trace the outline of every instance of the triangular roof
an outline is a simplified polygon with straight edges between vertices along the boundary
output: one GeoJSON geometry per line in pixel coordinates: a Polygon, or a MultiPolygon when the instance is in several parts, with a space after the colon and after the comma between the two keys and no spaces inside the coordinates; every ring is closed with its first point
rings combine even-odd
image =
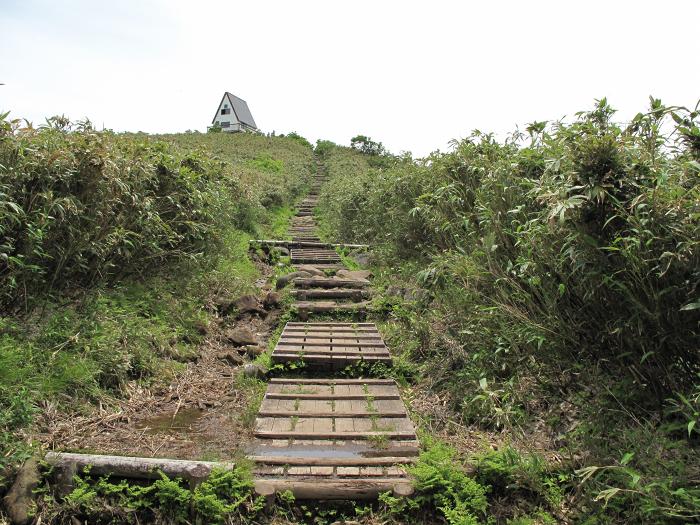
{"type": "MultiPolygon", "coordinates": [[[[219,109],[225,98],[228,98],[231,107],[239,122],[250,127],[257,129],[257,126],[247,105],[246,101],[234,95],[229,92],[225,92],[219,105],[219,109]]],[[[218,115],[218,107],[217,109],[217,113],[211,123],[215,121],[218,115]]]]}

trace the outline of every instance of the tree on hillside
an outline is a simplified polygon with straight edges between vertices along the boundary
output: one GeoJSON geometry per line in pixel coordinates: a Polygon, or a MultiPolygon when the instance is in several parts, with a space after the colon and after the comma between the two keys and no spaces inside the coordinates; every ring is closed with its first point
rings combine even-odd
{"type": "Polygon", "coordinates": [[[362,135],[357,135],[351,139],[351,147],[365,154],[375,156],[384,155],[386,151],[382,143],[374,141],[369,137],[362,135]]]}

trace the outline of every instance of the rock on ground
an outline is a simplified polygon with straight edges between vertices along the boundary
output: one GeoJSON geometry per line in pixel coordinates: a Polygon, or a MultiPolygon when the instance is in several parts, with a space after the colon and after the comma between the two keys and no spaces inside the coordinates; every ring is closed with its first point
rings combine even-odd
{"type": "Polygon", "coordinates": [[[244,295],[235,301],[234,304],[235,308],[238,310],[239,314],[252,313],[256,313],[260,314],[265,315],[265,310],[261,306],[257,297],[253,295],[244,295]]]}
{"type": "Polygon", "coordinates": [[[267,370],[260,365],[255,364],[251,363],[244,366],[243,369],[243,373],[246,377],[250,377],[254,378],[261,379],[265,378],[267,374],[267,370]]]}
{"type": "Polygon", "coordinates": [[[256,346],[250,345],[245,347],[245,351],[247,355],[254,358],[263,353],[264,353],[265,349],[260,346],[256,346]]]}
{"type": "Polygon", "coordinates": [[[257,337],[252,331],[247,328],[241,327],[226,330],[225,336],[229,342],[236,346],[257,345],[259,342],[257,337]]]}
{"type": "Polygon", "coordinates": [[[274,308],[279,306],[281,302],[281,298],[280,294],[276,292],[271,291],[267,293],[267,294],[263,302],[263,306],[268,309],[274,308]]]}
{"type": "Polygon", "coordinates": [[[367,280],[371,275],[371,271],[367,270],[347,270],[341,269],[336,272],[336,276],[340,278],[354,280],[367,280]]]}
{"type": "Polygon", "coordinates": [[[224,361],[234,366],[241,365],[246,360],[236,352],[228,350],[230,351],[225,351],[219,352],[216,356],[218,360],[224,361]]]}

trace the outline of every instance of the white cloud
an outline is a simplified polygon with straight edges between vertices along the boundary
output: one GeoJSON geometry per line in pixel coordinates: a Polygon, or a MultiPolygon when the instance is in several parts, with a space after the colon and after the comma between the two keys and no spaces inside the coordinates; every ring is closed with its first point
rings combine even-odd
{"type": "Polygon", "coordinates": [[[102,2],[71,0],[59,4],[46,0],[4,1],[0,39],[0,83],[0,108],[38,122],[50,115],[62,112],[74,118],[90,117],[96,124],[119,130],[172,131],[206,128],[223,91],[229,90],[247,100],[260,127],[267,131],[297,131],[313,140],[325,138],[345,143],[357,132],[382,140],[393,151],[410,150],[423,155],[476,128],[502,134],[533,120],[556,119],[590,107],[594,98],[607,96],[624,120],[645,107],[650,93],[668,103],[694,105],[700,94],[700,48],[692,24],[700,14],[698,1],[607,1],[567,2],[347,1],[140,1],[102,2]]]}

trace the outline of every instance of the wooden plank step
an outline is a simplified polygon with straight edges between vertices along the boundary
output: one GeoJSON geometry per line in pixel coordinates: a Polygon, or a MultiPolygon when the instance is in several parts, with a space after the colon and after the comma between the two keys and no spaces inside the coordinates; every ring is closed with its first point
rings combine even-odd
{"type": "Polygon", "coordinates": [[[269,383],[277,384],[308,385],[312,384],[317,385],[356,385],[354,384],[363,385],[393,385],[396,383],[391,379],[375,379],[371,378],[363,379],[345,379],[341,378],[335,379],[298,379],[276,378],[270,378],[269,383]]]}
{"type": "Polygon", "coordinates": [[[376,438],[384,438],[397,440],[406,439],[416,439],[415,432],[411,431],[340,431],[318,432],[307,432],[292,430],[285,431],[263,430],[255,430],[254,436],[260,438],[285,439],[322,439],[345,440],[349,439],[358,440],[368,440],[376,438]]]}
{"type": "MultiPolygon", "coordinates": [[[[320,270],[329,269],[334,270],[347,269],[342,263],[323,263],[315,262],[312,263],[314,267],[320,270]]],[[[302,264],[308,264],[306,263],[293,263],[293,265],[302,264]]]]}
{"type": "Polygon", "coordinates": [[[339,480],[324,479],[321,485],[318,480],[291,480],[287,478],[273,478],[269,479],[260,479],[255,482],[255,493],[272,499],[276,493],[287,491],[292,492],[296,499],[305,500],[311,499],[320,500],[357,500],[376,499],[381,493],[390,492],[397,496],[407,496],[413,493],[412,484],[404,478],[375,478],[339,480]]]}
{"type": "Polygon", "coordinates": [[[334,340],[350,342],[348,341],[382,342],[381,337],[377,331],[367,330],[356,330],[339,328],[335,329],[330,328],[313,330],[301,328],[288,328],[280,340],[292,340],[297,341],[304,340],[315,341],[334,340]]]}
{"type": "Polygon", "coordinates": [[[297,457],[286,455],[254,455],[247,458],[253,462],[275,465],[293,465],[316,466],[391,466],[401,464],[410,464],[416,462],[416,456],[393,456],[371,457],[349,457],[345,458],[339,457],[297,457]]]}
{"type": "Polygon", "coordinates": [[[370,291],[359,289],[347,289],[337,288],[335,289],[314,289],[292,290],[292,295],[300,300],[313,299],[346,299],[348,298],[360,300],[367,299],[370,297],[370,291]]]}
{"type": "Polygon", "coordinates": [[[383,341],[367,340],[359,342],[356,340],[336,336],[327,340],[309,340],[305,341],[303,337],[297,337],[287,336],[278,341],[277,346],[284,350],[295,349],[299,348],[299,351],[304,351],[304,349],[309,349],[313,351],[317,351],[316,347],[327,348],[331,348],[339,347],[345,350],[352,348],[376,348],[387,349],[383,341]]]}
{"type": "Polygon", "coordinates": [[[366,411],[350,411],[346,412],[336,411],[321,412],[309,411],[301,411],[289,410],[285,411],[277,410],[267,410],[261,409],[258,414],[261,417],[301,417],[328,418],[342,417],[343,418],[351,418],[355,417],[362,418],[371,418],[375,417],[390,418],[406,417],[406,413],[402,410],[393,412],[387,411],[376,411],[372,412],[366,411]]]}
{"type": "MultiPolygon", "coordinates": [[[[301,360],[307,365],[313,368],[341,369],[351,364],[363,361],[391,364],[391,356],[375,325],[371,323],[309,323],[287,322],[272,354],[272,361],[278,363],[286,363],[301,360]]],[[[372,388],[372,393],[381,394],[386,392],[376,392],[372,388]]],[[[347,390],[346,394],[359,394],[347,390]]]]}
{"type": "Polygon", "coordinates": [[[296,242],[292,240],[278,239],[251,239],[248,244],[259,245],[284,246],[288,247],[311,248],[334,248],[338,247],[352,249],[363,249],[368,248],[368,245],[360,244],[337,243],[315,242],[296,242]]]}
{"type": "Polygon", "coordinates": [[[299,311],[310,313],[331,313],[354,312],[364,311],[370,306],[370,302],[342,303],[321,302],[317,303],[307,301],[305,302],[297,302],[292,305],[299,311]]]}
{"type": "MultiPolygon", "coordinates": [[[[314,400],[334,401],[351,400],[367,400],[367,394],[310,394],[302,393],[298,394],[292,393],[285,393],[269,392],[264,396],[268,399],[280,399],[303,400],[307,399],[314,400]]],[[[374,394],[372,396],[375,401],[384,400],[394,400],[401,399],[399,393],[394,394],[374,394]]]]}
{"type": "Polygon", "coordinates": [[[365,288],[369,286],[369,281],[365,280],[354,280],[319,277],[312,277],[310,278],[296,278],[291,281],[295,287],[300,288],[308,287],[323,288],[365,288]]]}
{"type": "Polygon", "coordinates": [[[294,249],[292,249],[291,260],[292,264],[304,264],[327,263],[340,263],[341,260],[337,253],[317,254],[296,254],[294,249]]]}
{"type": "Polygon", "coordinates": [[[324,481],[328,479],[348,479],[370,477],[380,478],[393,477],[406,477],[406,472],[402,468],[393,466],[387,467],[383,466],[361,465],[357,466],[353,465],[347,466],[321,465],[302,465],[296,466],[284,465],[257,464],[252,473],[261,479],[277,478],[284,475],[288,479],[316,479],[320,481],[324,481]]]}
{"type": "Polygon", "coordinates": [[[370,322],[327,322],[323,321],[313,322],[307,322],[291,321],[286,324],[286,327],[291,328],[303,327],[310,330],[317,328],[329,328],[358,329],[367,328],[378,332],[378,330],[375,324],[370,322]]]}

